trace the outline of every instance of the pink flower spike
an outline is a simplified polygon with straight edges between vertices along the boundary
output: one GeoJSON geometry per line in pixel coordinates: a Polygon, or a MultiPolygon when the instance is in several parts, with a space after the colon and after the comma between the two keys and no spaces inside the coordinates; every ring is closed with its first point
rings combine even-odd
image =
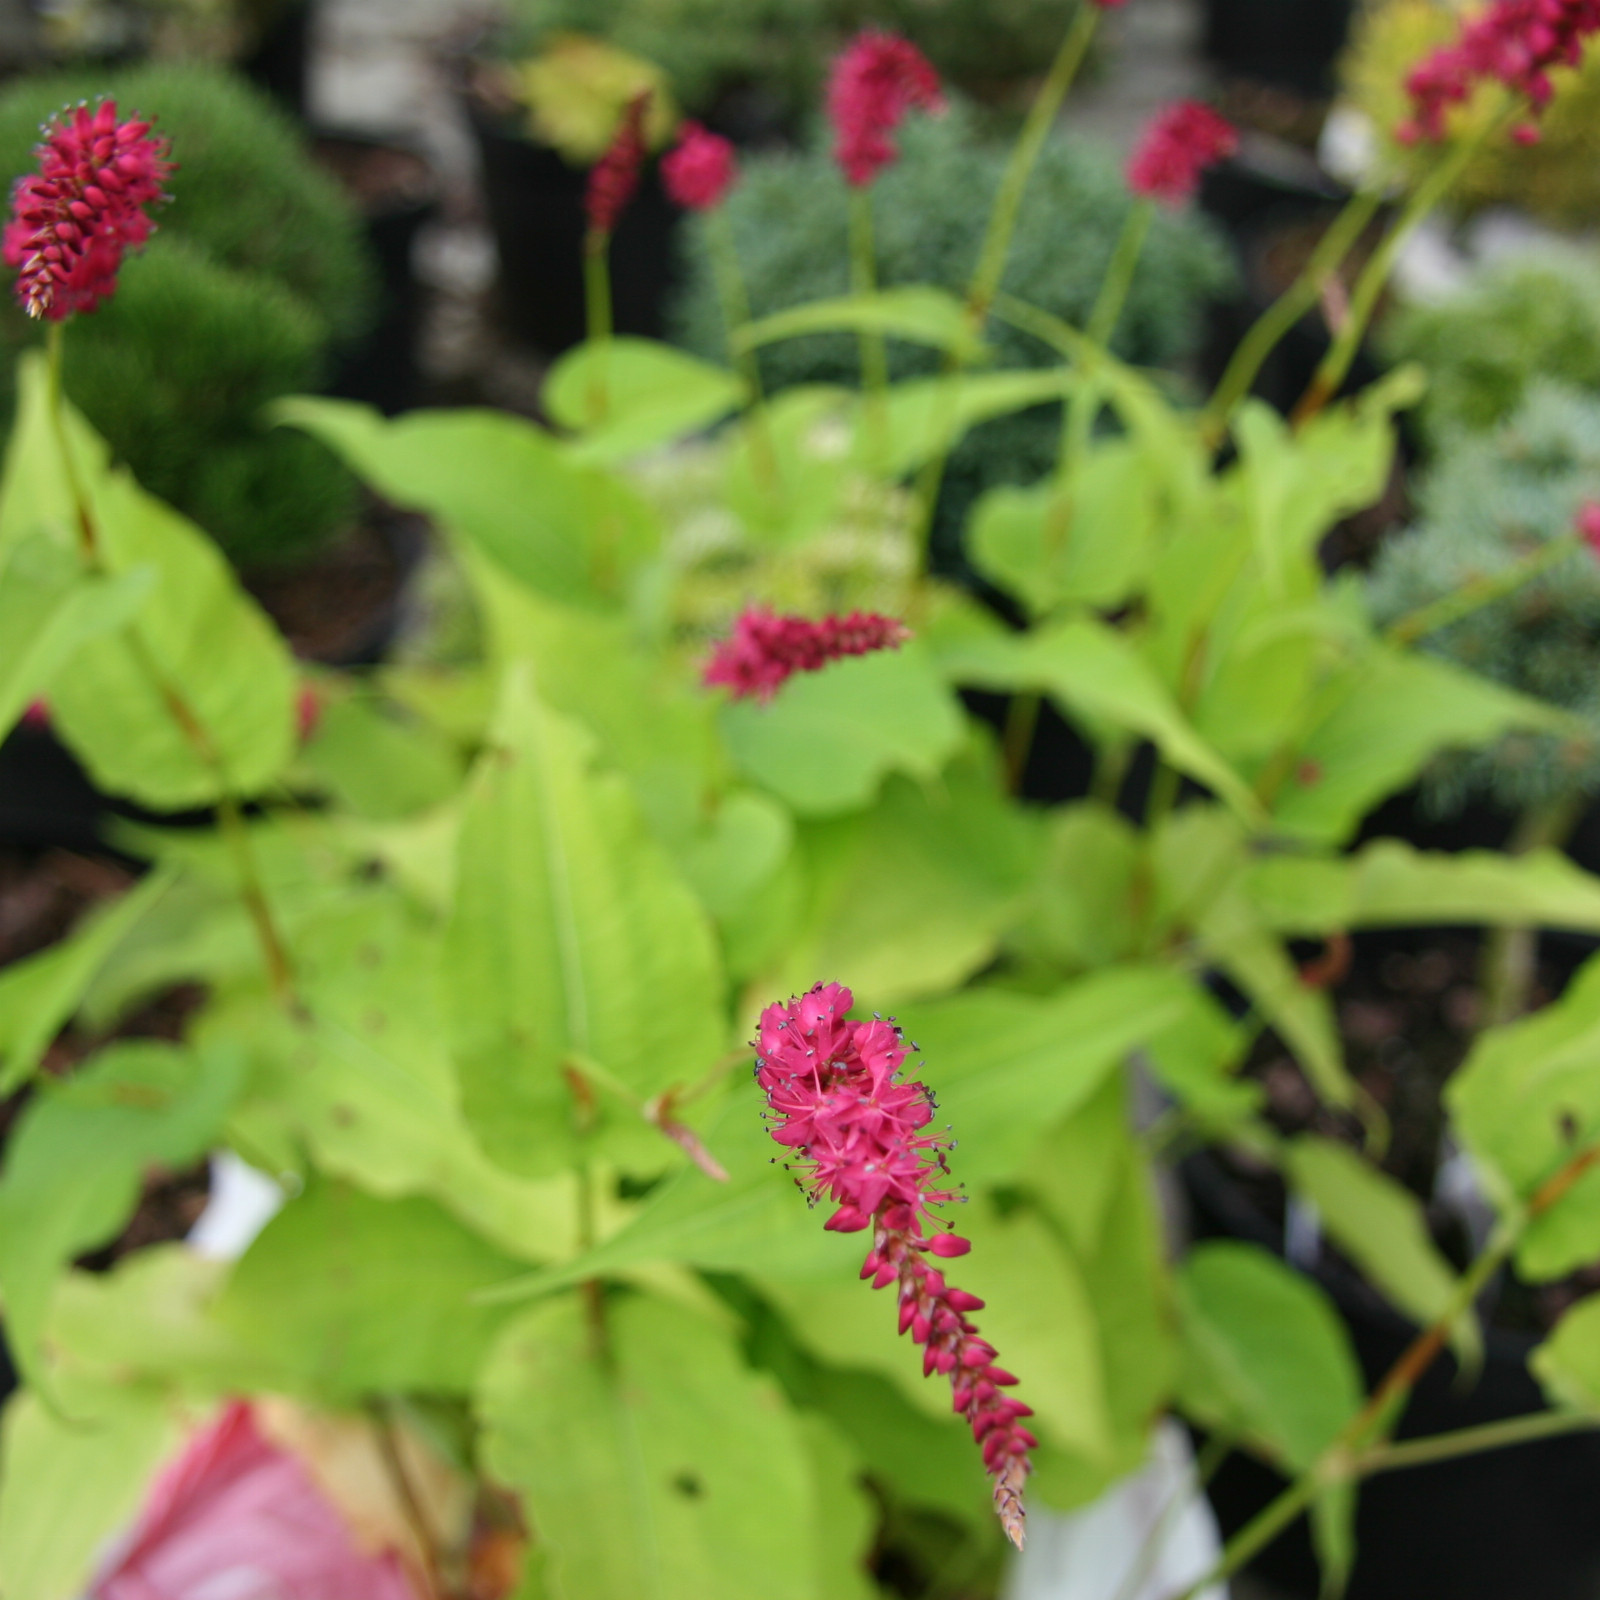
{"type": "Polygon", "coordinates": [[[835,133],[835,158],[851,187],[869,186],[881,170],[895,161],[898,151],[891,137],[909,110],[918,109],[937,115],[946,105],[936,71],[923,54],[905,38],[887,31],[869,30],[861,33],[834,62],[827,93],[827,111],[835,133]]]}
{"type": "Polygon", "coordinates": [[[754,698],[766,705],[794,672],[815,671],[836,660],[900,646],[910,631],[899,621],[874,613],[854,612],[813,621],[797,615],[779,615],[763,607],[751,607],[739,616],[732,635],[718,646],[702,675],[705,686],[728,686],[734,699],[754,698]]]}
{"type": "Polygon", "coordinates": [[[38,170],[19,179],[12,194],[12,215],[4,230],[3,253],[7,265],[18,270],[16,296],[29,316],[57,322],[79,312],[91,312],[115,292],[117,275],[126,250],[144,245],[153,227],[146,209],[169,199],[161,187],[171,170],[165,141],[152,135],[148,121],[118,121],[116,103],[105,99],[92,112],[84,103],[48,123],[35,154],[38,170]]]}
{"type": "Polygon", "coordinates": [[[1176,208],[1196,194],[1203,171],[1234,154],[1238,146],[1238,135],[1231,125],[1210,108],[1196,101],[1181,101],[1163,109],[1147,126],[1130,160],[1126,179],[1134,193],[1176,208]]]}
{"type": "Polygon", "coordinates": [[[590,232],[607,237],[613,233],[636,190],[647,153],[645,122],[653,92],[647,89],[639,92],[629,101],[611,144],[590,172],[585,197],[585,213],[590,232]]]}
{"type": "Polygon", "coordinates": [[[923,1083],[899,1081],[906,1050],[898,1029],[879,1021],[851,1022],[852,991],[832,983],[762,1012],[756,1048],[756,1080],[766,1095],[772,1137],[798,1153],[804,1188],[813,1202],[826,1199],[841,1207],[834,1217],[867,1215],[874,1239],[862,1273],[877,1289],[897,1282],[898,1325],[924,1348],[923,1375],[946,1374],[951,1382],[953,1408],[970,1426],[993,1484],[995,1509],[1006,1535],[1020,1548],[1024,1541],[1023,1489],[1036,1439],[1019,1421],[1030,1409],[998,1392],[1018,1380],[995,1364],[996,1352],[965,1315],[984,1302],[948,1285],[926,1257],[966,1255],[971,1245],[939,1227],[936,1212],[958,1196],[946,1186],[948,1141],[925,1132],[932,1095],[923,1083]],[[895,1042],[885,1046],[885,1029],[895,1042]]]}
{"type": "Polygon", "coordinates": [[[1580,507],[1575,520],[1575,529],[1583,539],[1594,556],[1600,560],[1600,502],[1590,501],[1580,507]]]}
{"type": "Polygon", "coordinates": [[[707,211],[719,207],[737,177],[737,169],[733,146],[728,140],[707,130],[697,122],[689,121],[683,124],[678,144],[661,162],[661,174],[668,194],[675,204],[687,210],[707,211]]]}

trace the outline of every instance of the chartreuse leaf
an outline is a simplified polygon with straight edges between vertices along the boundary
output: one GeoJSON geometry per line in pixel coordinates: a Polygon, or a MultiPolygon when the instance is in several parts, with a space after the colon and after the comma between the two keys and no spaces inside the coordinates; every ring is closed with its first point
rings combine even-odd
{"type": "Polygon", "coordinates": [[[1309,936],[1366,927],[1468,924],[1538,926],[1600,932],[1600,879],[1578,867],[1563,853],[1549,849],[1515,857],[1489,851],[1423,852],[1400,840],[1378,838],[1348,857],[1275,855],[1254,860],[1242,869],[1241,888],[1267,927],[1284,936],[1309,936]]]}
{"type": "Polygon", "coordinates": [[[390,422],[370,408],[344,401],[297,398],[279,402],[273,411],[278,421],[306,429],[341,454],[357,473],[394,502],[428,512],[492,558],[518,582],[564,603],[606,608],[619,592],[620,575],[654,546],[658,534],[648,509],[621,481],[571,460],[560,444],[535,425],[502,412],[482,410],[414,411],[390,422]]]}
{"type": "Polygon", "coordinates": [[[88,920],[67,939],[0,971],[0,1095],[10,1094],[33,1073],[51,1041],[76,1010],[85,993],[109,957],[172,885],[174,873],[161,869],[88,920]]]}
{"type": "Polygon", "coordinates": [[[696,1596],[698,1600],[823,1600],[814,1522],[817,1499],[805,1433],[772,1384],[745,1366],[727,1331],[677,1306],[642,1296],[610,1299],[605,1308],[605,1355],[575,1296],[567,1296],[531,1310],[505,1331],[482,1373],[476,1397],[487,1466],[496,1479],[521,1491],[531,1525],[548,1554],[543,1574],[552,1600],[634,1600],[641,1595],[696,1596]]]}
{"type": "Polygon", "coordinates": [[[320,713],[313,736],[301,752],[302,761],[344,808],[362,818],[379,822],[400,820],[445,802],[460,788],[465,770],[457,747],[436,729],[364,695],[332,697],[320,713]]]}
{"type": "Polygon", "coordinates": [[[1162,486],[1139,445],[1119,439],[1095,445],[1063,485],[1052,482],[1026,487],[1002,486],[989,491],[974,508],[970,537],[973,565],[1000,587],[1019,597],[1036,616],[1068,602],[1107,608],[1124,601],[1147,570],[1162,499],[1162,486]]]}
{"type": "Polygon", "coordinates": [[[509,670],[491,743],[473,775],[460,831],[456,900],[445,944],[446,997],[464,1110],[488,1153],[514,1171],[540,1175],[566,1165],[571,1155],[571,1084],[564,1073],[591,1060],[640,1098],[703,1078],[724,1048],[723,981],[707,915],[649,832],[622,779],[591,769],[592,739],[539,702],[526,666],[509,670]]]}
{"type": "Polygon", "coordinates": [[[19,1600],[72,1600],[84,1593],[110,1542],[129,1525],[139,1509],[152,1474],[183,1437],[184,1414],[157,1388],[119,1383],[101,1383],[71,1395],[72,1415],[54,1414],[37,1395],[25,1392],[13,1397],[0,1424],[0,1591],[19,1600]]]}
{"type": "Polygon", "coordinates": [[[961,743],[963,727],[958,707],[922,646],[915,639],[900,648],[836,662],[819,671],[795,674],[768,706],[745,700],[725,706],[719,718],[728,753],[741,772],[804,816],[831,816],[869,803],[890,771],[897,771],[925,780],[932,779],[961,743]]]}
{"type": "Polygon", "coordinates": [[[556,425],[584,436],[569,452],[576,459],[601,462],[618,460],[698,431],[738,408],[745,398],[745,386],[737,376],[665,344],[641,338],[617,337],[603,341],[587,341],[562,356],[550,371],[541,393],[542,403],[556,425]]]}
{"type": "MultiPolygon", "coordinates": [[[[1181,1350],[1178,1388],[1179,1404],[1200,1425],[1242,1442],[1294,1476],[1309,1470],[1355,1415],[1363,1395],[1359,1370],[1344,1327],[1324,1295],[1313,1283],[1257,1247],[1231,1242],[1201,1244],[1182,1262],[1176,1284],[1181,1350]]],[[[1354,1492],[1348,1483],[1323,1489],[1313,1507],[1313,1524],[1327,1588],[1341,1588],[1353,1555],[1354,1492]]]]}
{"type": "Polygon", "coordinates": [[[1043,855],[1026,919],[1007,941],[1028,954],[1065,968],[1099,968],[1130,955],[1137,935],[1134,884],[1144,853],[1136,828],[1112,808],[1096,801],[1083,801],[1053,809],[1046,824],[1043,855]]]}
{"type": "Polygon", "coordinates": [[[530,1183],[489,1160],[464,1119],[451,1066],[442,1006],[441,943],[436,929],[410,909],[395,890],[384,888],[347,898],[301,924],[296,933],[297,985],[306,1015],[290,1019],[258,989],[210,1007],[201,1021],[201,1037],[244,1038],[253,1054],[250,1088],[230,1122],[244,1145],[292,1171],[309,1151],[319,1169],[383,1197],[427,1196],[503,1251],[531,1261],[558,1259],[576,1246],[573,1190],[564,1179],[530,1183]]]}
{"type": "MultiPolygon", "coordinates": [[[[97,572],[106,581],[153,586],[122,629],[86,629],[51,677],[49,698],[54,726],[102,788],[168,810],[211,803],[226,793],[253,795],[281,774],[292,752],[295,673],[288,651],[258,606],[243,592],[214,543],[177,512],[142,491],[127,472],[110,468],[107,446],[69,406],[64,429],[93,525],[97,572]]],[[[38,420],[49,407],[47,371],[41,359],[26,358],[19,367],[19,428],[7,457],[7,475],[34,474],[36,489],[7,495],[5,517],[23,519],[24,533],[77,523],[55,434],[38,420]],[[23,445],[48,452],[40,460],[26,461],[19,453],[23,445]]]]}
{"type": "Polygon", "coordinates": [[[982,351],[982,344],[960,299],[944,290],[925,285],[912,285],[812,302],[776,313],[747,325],[734,336],[734,347],[742,353],[767,344],[811,334],[844,330],[885,334],[958,354],[970,360],[982,351]]]}
{"type": "Polygon", "coordinates": [[[813,1487],[813,1555],[817,1600],[881,1600],[881,1591],[868,1575],[865,1562],[875,1540],[879,1522],[878,1510],[862,1489],[860,1461],[848,1438],[832,1421],[814,1411],[795,1416],[806,1449],[813,1487]]]}
{"type": "Polygon", "coordinates": [[[1151,1036],[1143,1057],[1159,1084],[1177,1099],[1208,1131],[1219,1133],[1253,1114],[1265,1099],[1260,1083],[1236,1076],[1255,1036],[1248,1024],[1234,1018],[1208,990],[1197,983],[1190,986],[1188,1003],[1180,1018],[1151,1036]]]}
{"type": "MultiPolygon", "coordinates": [[[[1296,1189],[1316,1205],[1323,1227],[1331,1239],[1395,1307],[1426,1328],[1449,1310],[1458,1286],[1457,1275],[1433,1242],[1422,1205],[1410,1191],[1364,1160],[1348,1145],[1306,1134],[1284,1146],[1284,1171],[1296,1189]]],[[[1476,1365],[1481,1358],[1482,1338],[1471,1311],[1459,1318],[1453,1331],[1454,1346],[1465,1364],[1476,1365]]]]}
{"type": "MultiPolygon", "coordinates": [[[[985,421],[1059,400],[1078,380],[1071,370],[1057,369],[1009,370],[910,380],[891,387],[887,402],[888,442],[887,469],[896,476],[910,473],[936,455],[944,441],[957,442],[968,430],[985,421]]],[[[871,404],[863,403],[859,410],[859,442],[866,466],[876,466],[871,404]]]]}
{"type": "Polygon", "coordinates": [[[139,568],[110,579],[83,572],[81,564],[48,535],[38,534],[21,541],[0,574],[0,637],[6,644],[0,663],[0,737],[12,728],[29,705],[49,688],[54,676],[84,642],[124,627],[152,591],[156,577],[153,569],[139,568]]]}
{"type": "Polygon", "coordinates": [[[1482,746],[1514,727],[1556,733],[1581,731],[1568,715],[1445,662],[1373,641],[1319,693],[1324,712],[1296,744],[1293,766],[1271,803],[1276,827],[1291,835],[1327,843],[1342,842],[1372,805],[1412,781],[1431,758],[1447,748],[1482,746]]]}
{"type": "Polygon", "coordinates": [[[1208,787],[1248,818],[1258,818],[1261,809],[1241,777],[1196,733],[1153,670],[1120,632],[1095,618],[1078,617],[1021,635],[965,628],[941,634],[937,640],[941,664],[953,681],[969,687],[1041,691],[1049,694],[1068,713],[1151,739],[1174,766],[1208,787]]]}
{"type": "Polygon", "coordinates": [[[1530,1356],[1529,1363],[1553,1404],[1600,1415],[1600,1296],[1592,1295],[1568,1309],[1550,1336],[1530,1356]]]}
{"type": "Polygon", "coordinates": [[[504,1313],[472,1303],[473,1292],[503,1277],[514,1262],[425,1198],[383,1200],[342,1184],[317,1180],[280,1211],[241,1259],[215,1305],[215,1319],[244,1344],[271,1352],[281,1383],[329,1402],[348,1404],[370,1394],[415,1392],[469,1393],[504,1313]]]}
{"type": "Polygon", "coordinates": [[[893,776],[871,810],[802,827],[798,836],[808,900],[795,921],[787,953],[769,985],[776,992],[805,990],[826,974],[848,974],[856,991],[880,1005],[952,988],[989,961],[1032,876],[1038,835],[1015,809],[1006,807],[995,786],[969,760],[952,764],[944,783],[930,790],[893,776]]]}
{"type": "Polygon", "coordinates": [[[34,1377],[40,1373],[39,1339],[52,1290],[62,1270],[75,1256],[113,1239],[138,1201],[143,1174],[150,1166],[181,1167],[199,1158],[213,1142],[242,1083],[245,1061],[240,1051],[218,1048],[198,1053],[156,1043],[123,1043],[104,1050],[71,1079],[41,1089],[25,1110],[10,1139],[0,1190],[0,1288],[6,1309],[9,1342],[23,1371],[34,1377]]]}
{"type": "MultiPolygon", "coordinates": [[[[1446,1102],[1497,1203],[1524,1201],[1600,1142],[1600,1075],[1594,1068],[1600,1053],[1600,961],[1590,960],[1558,1001],[1532,1016],[1482,1034],[1462,1067],[1445,1088],[1446,1102]]],[[[1516,1264],[1523,1276],[1537,1280],[1559,1278],[1600,1255],[1600,1166],[1592,1166],[1526,1229],[1518,1244],[1516,1264]]]]}

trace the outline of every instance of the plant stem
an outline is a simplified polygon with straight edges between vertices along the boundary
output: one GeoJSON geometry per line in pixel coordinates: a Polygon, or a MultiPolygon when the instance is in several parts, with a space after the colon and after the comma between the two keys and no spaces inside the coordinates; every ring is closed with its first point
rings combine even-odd
{"type": "Polygon", "coordinates": [[[1015,693],[1009,704],[1003,735],[1003,752],[1009,793],[1016,797],[1021,791],[1042,706],[1042,695],[1036,691],[1015,693]]]}
{"type": "Polygon", "coordinates": [[[1316,416],[1337,393],[1352,363],[1390,277],[1401,246],[1452,187],[1490,134],[1501,126],[1501,118],[1492,119],[1480,134],[1462,142],[1449,153],[1419,186],[1362,271],[1351,298],[1349,313],[1308,387],[1291,414],[1292,424],[1299,428],[1316,416]]]}
{"type": "MultiPolygon", "coordinates": [[[[858,334],[864,404],[872,454],[880,469],[887,469],[889,453],[887,402],[889,380],[886,346],[882,332],[864,327],[858,334]]],[[[853,185],[850,190],[850,259],[852,291],[861,297],[875,293],[877,285],[876,260],[870,187],[853,185]]]]}
{"type": "Polygon", "coordinates": [[[775,500],[781,492],[779,465],[769,423],[757,349],[740,349],[739,332],[749,324],[751,314],[748,294],[726,208],[716,207],[704,218],[708,249],[721,303],[730,351],[735,352],[735,362],[750,391],[749,435],[753,468],[767,491],[775,500]]]}
{"type": "MultiPolygon", "coordinates": [[[[585,236],[583,250],[587,339],[592,346],[603,347],[609,344],[614,334],[613,303],[609,265],[610,233],[590,227],[585,236]]],[[[590,422],[596,424],[603,421],[609,409],[609,387],[606,371],[607,363],[603,356],[597,364],[589,398],[590,422]]]]}
{"type": "Polygon", "coordinates": [[[367,1407],[380,1457],[395,1493],[403,1517],[420,1553],[424,1571],[418,1575],[424,1579],[427,1600],[445,1600],[450,1591],[443,1574],[438,1538],[407,1470],[396,1439],[392,1415],[384,1400],[371,1399],[367,1407]]]}
{"type": "Polygon", "coordinates": [[[1262,366],[1286,334],[1314,304],[1331,275],[1337,272],[1376,212],[1381,199],[1376,192],[1362,191],[1352,196],[1328,228],[1296,280],[1254,323],[1237,347],[1202,416],[1203,434],[1214,445],[1219,442],[1235,409],[1250,390],[1262,366]]]}
{"type": "Polygon", "coordinates": [[[1193,1600],[1207,1588],[1232,1576],[1300,1514],[1326,1485],[1355,1478],[1363,1461],[1372,1458],[1367,1446],[1394,1406],[1411,1388],[1443,1350],[1455,1325],[1511,1256],[1528,1225],[1555,1205],[1589,1172],[1600,1166],[1600,1143],[1572,1157],[1537,1189],[1523,1207],[1503,1218],[1484,1251],[1460,1279],[1445,1311],[1413,1340],[1357,1413],[1312,1465],[1233,1538],[1211,1570],[1179,1594],[1174,1600],[1193,1600]]]}
{"type": "Polygon", "coordinates": [[[1108,348],[1133,281],[1136,270],[1155,215],[1155,203],[1145,197],[1136,200],[1128,214],[1087,325],[1087,337],[1098,346],[1108,348]]]}
{"type": "Polygon", "coordinates": [[[1566,534],[1546,542],[1513,565],[1493,574],[1474,577],[1445,595],[1397,619],[1385,629],[1385,638],[1397,645],[1411,645],[1514,592],[1585,548],[1580,535],[1566,534]]]}
{"type": "Polygon", "coordinates": [[[1354,1460],[1354,1472],[1362,1477],[1415,1467],[1577,1432],[1600,1429],[1600,1416],[1584,1412],[1543,1411],[1434,1435],[1375,1447],[1354,1460]]]}
{"type": "Polygon", "coordinates": [[[77,515],[81,555],[88,566],[98,569],[102,565],[89,500],[79,477],[66,426],[63,384],[64,321],[54,321],[49,324],[46,337],[48,397],[52,422],[69,490],[77,515]]]}
{"type": "Polygon", "coordinates": [[[975,328],[982,326],[1001,284],[1026,187],[1060,108],[1083,62],[1098,21],[1099,7],[1090,0],[1078,0],[1076,11],[1051,68],[1036,97],[1012,151],[986,229],[977,266],[968,289],[967,310],[975,328]]]}

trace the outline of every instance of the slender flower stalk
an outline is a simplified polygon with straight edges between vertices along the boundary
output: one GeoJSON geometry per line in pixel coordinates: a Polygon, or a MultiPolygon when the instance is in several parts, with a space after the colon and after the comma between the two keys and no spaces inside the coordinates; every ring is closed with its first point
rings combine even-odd
{"type": "Polygon", "coordinates": [[[1028,1452],[1038,1441],[1022,1423],[1032,1409],[1003,1392],[1018,1381],[997,1364],[997,1354],[968,1317],[983,1307],[981,1299],[949,1285],[929,1258],[952,1259],[969,1253],[970,1243],[945,1230],[935,1213],[960,1196],[947,1186],[949,1141],[927,1131],[937,1104],[924,1083],[899,1081],[906,1051],[901,1032],[891,1021],[850,1022],[851,991],[837,984],[818,985],[802,997],[764,1010],[756,1042],[756,1079],[766,1093],[772,1138],[796,1156],[802,1175],[797,1181],[812,1203],[825,1200],[837,1206],[824,1227],[837,1232],[871,1232],[871,1245],[860,1274],[877,1288],[897,1285],[900,1331],[924,1347],[924,1375],[945,1374],[952,1384],[953,1409],[969,1423],[991,1477],[996,1511],[1006,1535],[1020,1548],[1024,1541],[1023,1487],[1030,1470],[1028,1452]]]}
{"type": "Polygon", "coordinates": [[[778,615],[764,607],[751,607],[738,618],[732,635],[718,647],[702,674],[705,686],[726,686],[734,699],[754,698],[766,705],[794,672],[819,670],[832,661],[897,647],[911,635],[903,623],[878,614],[855,611],[845,616],[831,616],[815,621],[796,615],[778,615]]]}
{"type": "Polygon", "coordinates": [[[150,121],[119,119],[116,103],[108,98],[91,110],[85,103],[47,124],[36,152],[37,170],[18,181],[3,244],[5,263],[18,270],[17,298],[30,317],[58,322],[79,312],[91,312],[115,291],[117,275],[126,251],[144,245],[153,227],[147,209],[168,200],[162,186],[172,169],[165,141],[152,134],[150,121]]]}
{"type": "Polygon", "coordinates": [[[612,142],[590,173],[585,194],[586,233],[584,247],[586,302],[589,339],[600,344],[610,339],[613,327],[612,302],[608,256],[612,237],[636,192],[647,151],[645,124],[653,91],[645,88],[628,102],[612,142]]]}

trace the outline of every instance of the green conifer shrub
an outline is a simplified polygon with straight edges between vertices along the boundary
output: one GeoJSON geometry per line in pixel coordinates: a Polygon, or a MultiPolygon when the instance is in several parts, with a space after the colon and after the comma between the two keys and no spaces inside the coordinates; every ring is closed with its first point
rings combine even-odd
{"type": "MultiPolygon", "coordinates": [[[[74,326],[65,351],[66,390],[146,486],[193,517],[242,566],[296,558],[317,547],[348,523],[358,502],[354,479],[323,446],[264,427],[261,410],[276,397],[315,388],[326,376],[332,353],[361,332],[372,297],[372,272],[354,210],[332,179],[311,163],[291,122],[250,86],[217,67],[164,64],[111,73],[24,81],[0,96],[0,171],[9,181],[29,169],[40,123],[65,105],[109,94],[126,110],[152,116],[173,147],[172,203],[161,210],[150,245],[125,263],[115,298],[74,326]]],[[[11,405],[10,366],[39,334],[8,298],[0,326],[6,409],[11,405]]]]}

